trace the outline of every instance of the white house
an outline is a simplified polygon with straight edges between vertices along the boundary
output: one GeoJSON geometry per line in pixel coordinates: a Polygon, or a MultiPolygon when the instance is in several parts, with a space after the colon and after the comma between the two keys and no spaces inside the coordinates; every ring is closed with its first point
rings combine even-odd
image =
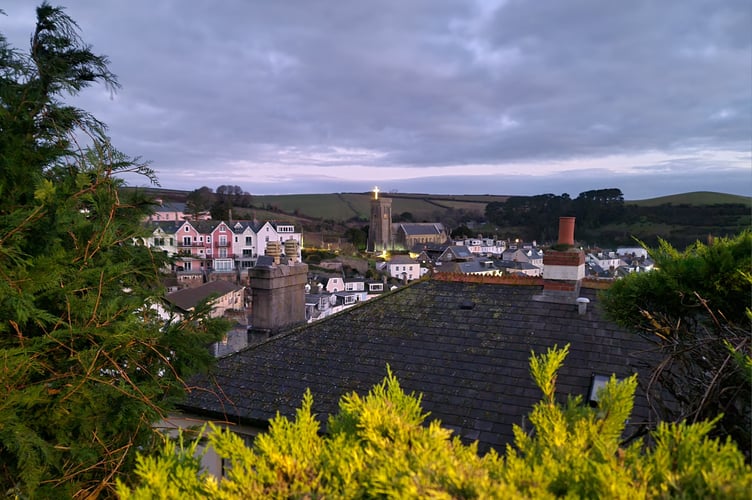
{"type": "Polygon", "coordinates": [[[390,277],[406,281],[412,281],[421,277],[421,273],[420,264],[415,260],[406,255],[394,255],[387,264],[388,273],[390,277]]]}

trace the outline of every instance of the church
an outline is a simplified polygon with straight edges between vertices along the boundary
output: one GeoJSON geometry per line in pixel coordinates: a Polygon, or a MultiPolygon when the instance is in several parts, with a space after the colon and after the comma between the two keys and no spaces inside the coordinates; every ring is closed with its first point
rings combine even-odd
{"type": "Polygon", "coordinates": [[[419,244],[444,244],[449,242],[449,235],[443,224],[439,222],[405,223],[392,223],[392,199],[384,196],[379,196],[380,190],[375,186],[371,200],[370,221],[367,251],[377,253],[399,250],[408,250],[419,244]]]}

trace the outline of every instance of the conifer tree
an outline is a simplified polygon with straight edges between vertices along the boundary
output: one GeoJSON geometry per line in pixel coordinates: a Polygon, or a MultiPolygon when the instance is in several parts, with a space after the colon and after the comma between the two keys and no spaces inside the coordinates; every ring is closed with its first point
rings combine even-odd
{"type": "Polygon", "coordinates": [[[648,250],[655,261],[656,270],[646,273],[634,273],[617,282],[604,293],[602,302],[609,316],[622,325],[651,340],[662,355],[659,362],[652,367],[652,376],[645,383],[652,407],[660,420],[697,422],[722,416],[712,432],[716,435],[733,437],[748,459],[752,458],[752,350],[750,299],[752,292],[752,231],[746,231],[732,238],[719,238],[708,244],[697,242],[680,252],[663,240],[657,248],[648,250]]]}
{"type": "Polygon", "coordinates": [[[531,373],[544,397],[530,412],[529,421],[534,427],[528,434],[515,425],[513,442],[501,456],[495,450],[479,457],[476,444],[465,445],[436,421],[426,422],[427,416],[421,409],[420,396],[404,393],[391,373],[367,395],[348,394],[340,400],[339,413],[330,417],[324,436],[312,409],[312,394],[306,394],[294,420],[279,416],[272,420],[268,432],[257,436],[251,449],[233,431],[210,426],[199,431],[207,444],[226,462],[226,475],[221,481],[200,468],[201,449],[198,440],[166,439],[160,456],[140,455],[136,472],[141,480],[135,489],[121,483],[117,490],[122,499],[183,498],[388,498],[411,499],[434,498],[622,498],[747,498],[752,484],[752,471],[733,442],[707,438],[713,422],[662,425],[654,435],[655,446],[647,447],[636,441],[624,448],[620,439],[632,407],[636,381],[635,377],[619,382],[613,377],[599,393],[599,407],[584,406],[579,395],[560,405],[555,397],[556,376],[568,352],[568,347],[531,355],[531,373]]]}
{"type": "Polygon", "coordinates": [[[133,467],[136,450],[148,451],[155,442],[154,425],[184,391],[184,377],[212,362],[206,346],[221,335],[225,323],[201,318],[201,311],[179,323],[164,324],[147,305],[161,296],[160,277],[167,258],[137,243],[146,235],[141,222],[152,206],[148,199],[124,195],[119,175],[129,171],[157,181],[148,165],[117,151],[109,142],[104,125],[87,112],[65,104],[64,99],[92,84],[103,84],[113,90],[119,86],[104,57],[95,55],[80,37],[77,24],[61,9],[43,3],[37,10],[37,20],[28,54],[15,50],[0,33],[0,493],[23,497],[57,498],[112,495],[114,482],[133,467]]]}

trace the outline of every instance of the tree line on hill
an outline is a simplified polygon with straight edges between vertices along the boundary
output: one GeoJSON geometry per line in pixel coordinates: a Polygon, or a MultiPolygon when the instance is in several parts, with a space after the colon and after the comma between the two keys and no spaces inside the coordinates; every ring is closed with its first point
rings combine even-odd
{"type": "Polygon", "coordinates": [[[215,191],[205,185],[187,194],[186,201],[185,213],[195,217],[207,212],[209,212],[212,219],[221,220],[229,220],[232,207],[251,208],[253,200],[249,192],[245,191],[239,185],[219,185],[215,191]]]}
{"type": "Polygon", "coordinates": [[[729,203],[710,205],[673,204],[669,203],[653,206],[644,206],[626,203],[620,188],[609,188],[582,192],[573,200],[567,192],[561,195],[547,194],[532,196],[514,196],[503,202],[491,202],[486,207],[485,215],[488,222],[514,231],[514,236],[545,242],[553,242],[557,238],[559,216],[574,216],[577,220],[577,240],[605,244],[632,244],[635,237],[651,245],[658,245],[659,238],[667,240],[677,247],[686,247],[699,239],[703,240],[711,234],[715,236],[730,236],[738,233],[750,225],[750,207],[742,203],[729,203]]]}

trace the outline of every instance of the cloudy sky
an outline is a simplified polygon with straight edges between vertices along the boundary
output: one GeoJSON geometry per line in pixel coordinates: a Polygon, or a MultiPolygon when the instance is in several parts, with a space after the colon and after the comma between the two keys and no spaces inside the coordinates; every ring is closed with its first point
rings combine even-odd
{"type": "MultiPolygon", "coordinates": [[[[746,0],[623,1],[581,0],[382,0],[376,1],[308,0],[290,1],[236,0],[58,0],[79,26],[96,53],[107,54],[123,88],[113,96],[103,88],[89,89],[74,101],[109,125],[113,144],[125,153],[151,161],[163,187],[192,190],[202,186],[237,185],[254,194],[363,192],[377,185],[385,191],[461,194],[576,194],[589,189],[619,187],[629,200],[699,190],[752,195],[752,5],[746,0]]],[[[3,0],[0,30],[16,48],[27,49],[35,17],[33,0],[3,0]]],[[[131,184],[146,185],[143,179],[127,179],[131,184]]]]}

